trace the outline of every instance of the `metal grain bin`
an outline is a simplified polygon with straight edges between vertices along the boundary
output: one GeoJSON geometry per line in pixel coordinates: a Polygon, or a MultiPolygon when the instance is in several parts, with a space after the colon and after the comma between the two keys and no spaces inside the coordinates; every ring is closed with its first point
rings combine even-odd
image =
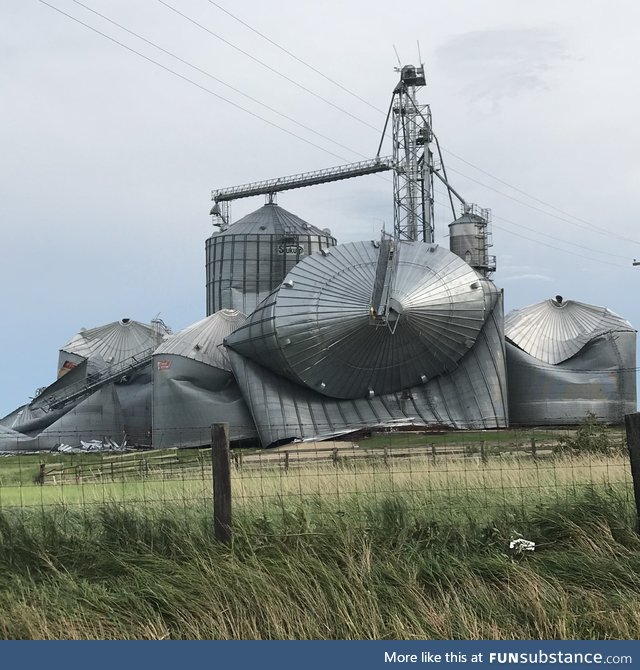
{"type": "Polygon", "coordinates": [[[279,285],[290,270],[303,258],[313,253],[336,245],[336,241],[327,229],[322,230],[315,227],[275,204],[267,204],[256,211],[244,217],[225,229],[212,235],[206,242],[206,274],[207,316],[221,309],[236,309],[248,315],[275,288],[279,285]]]}
{"type": "Polygon", "coordinates": [[[328,397],[351,399],[396,392],[425,382],[457,367],[460,360],[474,344],[497,301],[498,289],[456,256],[442,247],[415,242],[401,242],[394,251],[394,268],[389,297],[390,313],[386,323],[380,321],[373,312],[372,299],[383,258],[381,244],[357,242],[337,246],[325,253],[309,256],[293,269],[279,287],[226,341],[232,349],[279,374],[328,397]]]}
{"type": "Polygon", "coordinates": [[[614,424],[623,422],[624,415],[636,411],[636,332],[629,322],[606,308],[557,297],[511,312],[505,318],[505,328],[509,393],[509,409],[512,425],[577,425],[590,411],[601,421],[614,424]]]}
{"type": "Polygon", "coordinates": [[[235,310],[221,310],[190,326],[167,340],[153,353],[153,446],[158,448],[199,446],[210,443],[210,424],[226,421],[230,426],[231,440],[250,439],[257,436],[253,421],[234,379],[223,340],[245,321],[245,315],[235,310]]]}
{"type": "Polygon", "coordinates": [[[490,215],[490,210],[478,208],[474,205],[466,204],[462,215],[449,225],[449,237],[450,251],[457,255],[472,267],[486,276],[489,273],[495,271],[495,257],[488,253],[491,246],[490,215]]]}

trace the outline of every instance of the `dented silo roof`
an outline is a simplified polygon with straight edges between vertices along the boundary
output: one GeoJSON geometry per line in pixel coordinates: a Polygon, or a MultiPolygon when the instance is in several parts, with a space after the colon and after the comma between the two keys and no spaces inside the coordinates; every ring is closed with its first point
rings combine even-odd
{"type": "Polygon", "coordinates": [[[505,318],[505,337],[525,352],[537,359],[552,365],[558,364],[576,355],[584,346],[595,338],[605,333],[617,331],[636,331],[629,322],[605,307],[597,306],[571,300],[565,300],[559,295],[554,298],[520,309],[511,311],[505,318]]]}
{"type": "Polygon", "coordinates": [[[149,355],[163,341],[167,331],[126,318],[117,321],[91,329],[83,329],[61,348],[60,352],[68,352],[88,359],[99,360],[112,364],[120,363],[134,356],[145,354],[149,355]]]}
{"type": "Polygon", "coordinates": [[[223,345],[224,339],[246,321],[246,316],[238,310],[222,309],[210,316],[197,322],[168,338],[155,350],[154,355],[170,354],[181,356],[226,370],[231,370],[226,350],[223,345]]]}

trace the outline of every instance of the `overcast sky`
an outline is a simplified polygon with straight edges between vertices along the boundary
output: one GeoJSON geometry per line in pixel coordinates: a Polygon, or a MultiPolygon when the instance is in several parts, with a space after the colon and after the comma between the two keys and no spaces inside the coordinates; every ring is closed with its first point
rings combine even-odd
{"type": "MultiPolygon", "coordinates": [[[[631,265],[640,252],[638,225],[640,69],[638,30],[640,5],[630,0],[520,3],[512,0],[326,1],[312,4],[289,0],[231,2],[227,0],[83,0],[83,4],[123,27],[118,27],[72,0],[47,0],[51,5],[118,41],[119,45],[36,0],[2,3],[0,11],[0,168],[2,347],[5,353],[0,386],[0,417],[31,398],[35,389],[55,380],[58,349],[83,327],[92,328],[127,316],[147,323],[158,314],[176,332],[205,316],[204,240],[211,234],[211,189],[336,165],[375,156],[391,94],[397,81],[395,48],[402,63],[418,63],[418,42],[428,78],[419,101],[431,105],[434,127],[443,148],[450,181],[467,200],[492,209],[496,283],[505,290],[506,311],[557,295],[609,307],[638,326],[640,322],[640,268],[631,265]],[[342,86],[344,90],[276,47],[276,43],[342,86]]],[[[340,242],[369,239],[392,227],[392,196],[389,176],[370,177],[280,194],[278,204],[320,228],[329,227],[340,242]]],[[[444,245],[451,215],[441,188],[436,194],[436,240],[444,245]]],[[[263,205],[263,197],[233,202],[234,220],[263,205]]]]}

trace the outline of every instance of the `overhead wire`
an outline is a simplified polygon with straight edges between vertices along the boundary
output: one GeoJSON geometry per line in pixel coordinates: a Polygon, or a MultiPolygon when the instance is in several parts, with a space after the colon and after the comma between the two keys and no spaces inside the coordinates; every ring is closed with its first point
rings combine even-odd
{"type": "Polygon", "coordinates": [[[289,135],[298,139],[313,147],[318,149],[343,161],[348,161],[348,159],[325,148],[287,129],[232,101],[178,72],[125,44],[94,27],[73,16],[44,0],[38,0],[40,3],[45,5],[64,16],[98,34],[123,48],[177,77],[195,86],[205,92],[262,121],[267,124],[284,132],[289,135]]]}
{"type": "Polygon", "coordinates": [[[595,250],[590,247],[586,247],[575,242],[556,237],[547,233],[543,233],[533,228],[506,218],[501,216],[492,215],[492,219],[497,219],[524,229],[539,235],[543,235],[547,239],[554,240],[558,242],[576,247],[588,251],[596,251],[600,254],[611,257],[622,259],[626,261],[628,260],[628,256],[619,254],[616,254],[600,250],[595,250]]]}
{"type": "Polygon", "coordinates": [[[365,126],[377,132],[379,129],[350,112],[326,99],[324,96],[316,93],[310,89],[260,60],[231,42],[222,37],[205,26],[182,12],[163,0],[156,0],[161,4],[222,42],[241,53],[268,70],[337,110],[355,120],[365,126]]]}
{"type": "MultiPolygon", "coordinates": [[[[561,253],[564,253],[588,260],[620,269],[626,266],[601,259],[588,256],[573,251],[569,249],[560,248],[547,242],[542,241],[514,231],[508,228],[496,224],[492,221],[491,226],[509,234],[545,247],[561,253]]],[[[587,247],[565,240],[551,236],[545,234],[545,238],[568,245],[577,247],[585,250],[619,258],[626,260],[626,256],[611,254],[587,247]]],[[[497,219],[515,226],[519,228],[524,228],[538,234],[535,230],[523,225],[505,218],[493,215],[491,219],[497,219]]],[[[448,204],[438,199],[434,199],[435,204],[446,209],[448,204]]]]}
{"type": "MultiPolygon", "coordinates": [[[[123,43],[43,0],[38,0],[43,4],[85,27],[170,73],[235,107],[272,126],[326,153],[347,162],[347,159],[263,117],[258,114],[235,103],[170,68],[123,43]]],[[[296,121],[234,87],[227,84],[213,75],[192,64],[144,37],[94,10],[78,0],[73,0],[75,3],[157,49],[233,90],[272,111],[325,139],[357,155],[364,157],[364,155],[351,148],[341,144],[307,126],[296,121]]],[[[449,167],[450,170],[476,183],[520,204],[573,225],[579,224],[545,211],[535,206],[508,195],[453,168],[449,167]]],[[[499,229],[541,245],[545,246],[589,260],[594,260],[616,267],[620,267],[615,264],[585,256],[565,249],[561,249],[532,238],[514,232],[508,229],[495,225],[499,229]]],[[[580,245],[576,243],[551,237],[561,243],[605,255],[621,258],[627,258],[620,255],[612,254],[580,245]]],[[[493,216],[508,223],[536,232],[524,225],[499,217],[493,216]]],[[[157,1],[193,22],[194,21],[166,3],[162,0],[157,1]]],[[[488,173],[486,174],[519,191],[528,197],[533,197],[488,173]]],[[[473,167],[477,167],[449,151],[443,150],[473,167]]],[[[593,232],[600,234],[606,234],[594,228],[593,232]]],[[[623,237],[624,241],[636,242],[623,237]]],[[[215,2],[211,3],[218,6],[215,2]]]]}
{"type": "Polygon", "coordinates": [[[596,262],[600,264],[608,265],[619,269],[624,266],[604,260],[583,255],[567,249],[562,249],[555,246],[513,231],[507,228],[494,224],[492,224],[493,227],[507,233],[535,243],[560,252],[569,254],[577,257],[596,262]]]}
{"type": "Polygon", "coordinates": [[[298,62],[358,100],[381,114],[385,114],[384,110],[381,109],[355,93],[352,89],[341,84],[339,82],[325,74],[309,63],[302,59],[252,26],[229,11],[213,0],[208,0],[208,2],[268,42],[298,62]]]}
{"type": "MultiPolygon", "coordinates": [[[[467,165],[515,191],[533,200],[562,214],[578,221],[595,230],[603,230],[611,237],[611,232],[598,225],[576,216],[548,202],[530,194],[522,189],[510,183],[465,159],[448,149],[443,149],[444,152],[467,165]]],[[[621,240],[639,243],[635,240],[629,240],[628,238],[620,237],[621,240]]],[[[613,236],[619,237],[614,232],[613,236]]]]}
{"type": "MultiPolygon", "coordinates": [[[[640,244],[637,240],[624,237],[584,219],[576,216],[554,205],[531,194],[465,159],[452,151],[445,148],[442,151],[480,172],[513,190],[538,203],[554,210],[561,214],[585,225],[593,231],[608,237],[614,237],[635,244],[640,244]]],[[[319,69],[308,63],[245,21],[241,19],[213,0],[208,0],[208,2],[265,40],[285,53],[298,62],[304,65],[333,84],[381,114],[385,114],[384,110],[377,107],[355,93],[349,88],[324,74],[319,69]]],[[[510,198],[510,196],[475,179],[475,182],[510,198]]],[[[474,179],[464,173],[450,168],[454,172],[473,180],[474,179]]],[[[517,199],[511,198],[516,202],[525,206],[531,206],[517,199]]],[[[537,209],[544,214],[554,216],[543,210],[537,209]]],[[[555,218],[565,221],[562,217],[555,218]]]]}
{"type": "MultiPolygon", "coordinates": [[[[555,219],[583,229],[584,225],[553,213],[546,211],[535,205],[526,202],[519,199],[476,179],[449,166],[448,170],[460,175],[465,178],[519,204],[528,208],[539,212],[555,219]]],[[[613,236],[609,231],[592,228],[590,232],[609,238],[613,236]]],[[[632,239],[620,236],[616,236],[621,240],[635,244],[640,244],[637,240],[632,239]]]]}
{"type": "Polygon", "coordinates": [[[329,137],[302,123],[296,119],[276,109],[217,77],[209,72],[193,64],[145,37],[133,31],[103,14],[90,7],[79,0],[71,0],[76,4],[91,12],[99,17],[133,36],[183,64],[208,77],[220,84],[272,112],[327,141],[332,143],[363,158],[369,157],[329,137]]]}

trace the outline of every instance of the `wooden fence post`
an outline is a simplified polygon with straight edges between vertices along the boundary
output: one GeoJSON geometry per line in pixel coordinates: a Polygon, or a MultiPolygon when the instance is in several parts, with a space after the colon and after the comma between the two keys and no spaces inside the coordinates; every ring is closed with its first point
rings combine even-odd
{"type": "Polygon", "coordinates": [[[434,466],[436,463],[436,445],[435,443],[431,443],[431,453],[432,459],[434,466]]]}
{"type": "Polygon", "coordinates": [[[480,446],[481,460],[483,464],[487,464],[488,461],[487,456],[485,449],[485,441],[481,441],[480,446]]]}
{"type": "Polygon", "coordinates": [[[531,454],[533,459],[536,460],[537,456],[536,445],[536,441],[535,437],[531,437],[531,454]]]}
{"type": "Polygon", "coordinates": [[[285,454],[284,466],[285,472],[288,472],[289,468],[289,453],[288,450],[285,454]]]}
{"type": "Polygon", "coordinates": [[[213,471],[214,505],[214,537],[218,541],[230,546],[232,539],[232,514],[231,481],[229,440],[229,423],[216,423],[211,426],[211,442],[213,471]]]}
{"type": "Polygon", "coordinates": [[[633,413],[625,416],[625,423],[628,451],[629,451],[631,471],[636,508],[636,531],[640,534],[640,413],[633,413]]]}

